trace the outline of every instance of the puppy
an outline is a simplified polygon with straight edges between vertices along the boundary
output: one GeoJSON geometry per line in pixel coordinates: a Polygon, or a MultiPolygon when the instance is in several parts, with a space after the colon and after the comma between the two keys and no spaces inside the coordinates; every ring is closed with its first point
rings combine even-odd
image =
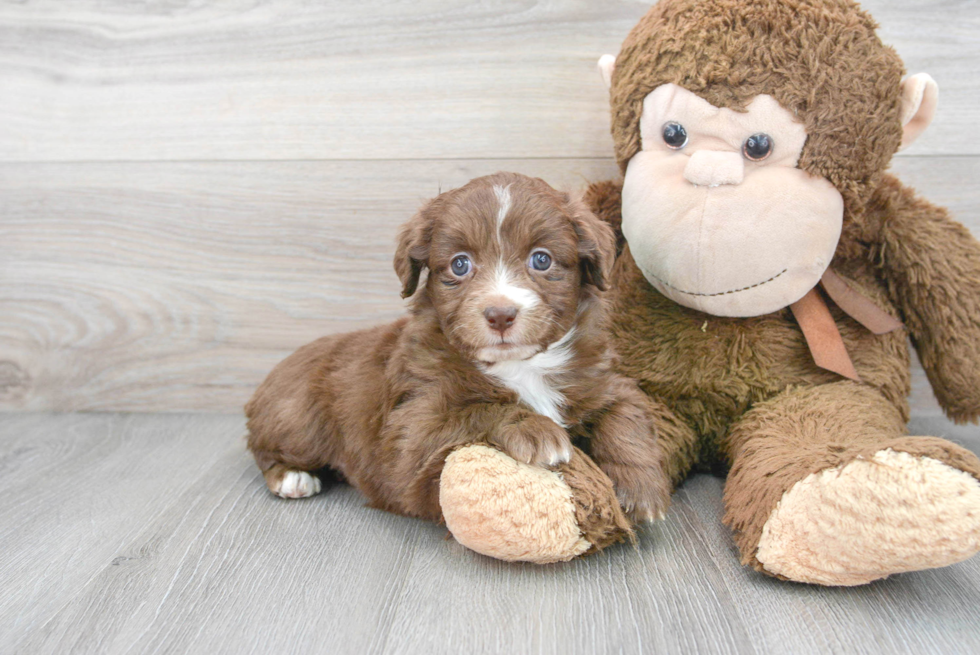
{"type": "Polygon", "coordinates": [[[488,443],[522,462],[552,468],[570,460],[573,440],[582,445],[615,484],[620,503],[635,521],[650,520],[665,510],[668,491],[647,399],[631,381],[612,372],[613,358],[604,330],[600,290],[605,290],[615,254],[614,233],[581,204],[538,180],[506,172],[476,179],[429,202],[400,230],[394,264],[406,297],[412,297],[410,315],[386,326],[322,338],[299,349],[272,371],[246,406],[250,448],[271,492],[290,499],[317,494],[325,477],[338,476],[358,488],[375,508],[440,521],[439,478],[444,460],[453,449],[471,443],[488,443]],[[422,291],[415,293],[425,268],[429,271],[422,291]]]}

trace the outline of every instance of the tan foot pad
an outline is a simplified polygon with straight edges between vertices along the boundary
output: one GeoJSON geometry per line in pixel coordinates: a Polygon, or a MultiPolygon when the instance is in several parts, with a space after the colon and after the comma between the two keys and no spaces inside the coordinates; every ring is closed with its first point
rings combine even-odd
{"type": "Polygon", "coordinates": [[[863,584],[896,573],[946,566],[966,559],[980,550],[980,483],[972,476],[933,459],[887,449],[876,453],[871,460],[856,460],[842,467],[809,475],[785,493],[765,524],[756,557],[767,571],[800,582],[847,586],[863,584]]]}
{"type": "Polygon", "coordinates": [[[454,451],[446,460],[440,480],[440,504],[448,528],[458,542],[479,553],[503,560],[545,563],[569,560],[585,552],[591,545],[582,535],[576,520],[571,489],[557,472],[521,463],[490,447],[475,445],[454,451]]]}

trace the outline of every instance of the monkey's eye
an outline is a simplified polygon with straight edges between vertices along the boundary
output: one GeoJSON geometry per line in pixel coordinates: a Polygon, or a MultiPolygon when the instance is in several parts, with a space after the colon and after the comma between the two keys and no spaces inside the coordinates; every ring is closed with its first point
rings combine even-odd
{"type": "Polygon", "coordinates": [[[744,156],[748,159],[754,161],[761,161],[767,158],[772,152],[774,145],[772,138],[768,135],[763,133],[759,133],[749,137],[744,143],[742,150],[744,156]]]}
{"type": "Polygon", "coordinates": [[[453,258],[450,265],[450,269],[453,274],[458,277],[463,277],[470,271],[472,266],[469,257],[463,253],[453,258]]]}
{"type": "Polygon", "coordinates": [[[676,122],[668,122],[663,126],[662,135],[664,141],[669,148],[676,150],[682,149],[688,143],[688,135],[684,127],[680,124],[676,122]]]}
{"type": "Polygon", "coordinates": [[[552,261],[550,254],[542,250],[534,251],[530,258],[530,266],[536,270],[543,271],[547,270],[551,267],[552,261]]]}

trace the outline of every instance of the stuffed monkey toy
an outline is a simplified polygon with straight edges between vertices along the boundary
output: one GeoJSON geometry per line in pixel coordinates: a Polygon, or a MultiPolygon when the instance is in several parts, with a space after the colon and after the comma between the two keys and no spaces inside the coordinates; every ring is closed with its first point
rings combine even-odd
{"type": "MultiPolygon", "coordinates": [[[[966,559],[980,550],[980,459],[941,437],[907,436],[910,336],[941,405],[954,422],[975,421],[980,417],[980,246],[965,228],[885,172],[894,152],[912,143],[930,122],[936,107],[937,85],[925,74],[902,79],[903,65],[894,51],[879,41],[872,18],[849,0],[660,0],[630,33],[617,57],[602,57],[599,68],[610,87],[613,138],[624,181],[593,184],[586,196],[594,211],[617,229],[622,241],[612,289],[612,330],[622,372],[640,381],[655,414],[665,470],[676,486],[693,469],[729,469],[725,490],[726,515],[744,564],[778,578],[828,585],[858,585],[899,572],[943,566],[966,559]]],[[[448,461],[442,477],[448,527],[480,551],[493,539],[471,526],[486,527],[513,552],[535,552],[538,535],[559,524],[574,533],[572,510],[543,502],[536,514],[536,484],[528,478],[519,485],[524,501],[487,511],[487,499],[465,494],[467,486],[492,484],[500,475],[468,462],[465,448],[448,461]],[[508,529],[507,515],[542,517],[539,526],[520,534],[508,529]]],[[[568,487],[569,506],[587,508],[602,505],[589,490],[568,487]]],[[[575,553],[563,550],[549,559],[565,559],[575,553]]]]}
{"type": "Polygon", "coordinates": [[[980,413],[980,246],[965,228],[885,172],[891,156],[923,132],[936,110],[936,84],[925,74],[904,79],[901,59],[877,39],[873,19],[848,0],[663,0],[632,30],[617,58],[603,57],[599,67],[611,85],[612,131],[624,182],[597,184],[588,191],[592,206],[621,232],[623,243],[616,270],[613,330],[624,373],[637,378],[657,409],[669,475],[678,482],[696,465],[730,465],[725,491],[726,516],[745,564],[775,576],[828,585],[859,585],[892,573],[948,565],[980,550],[980,463],[972,453],[944,439],[906,435],[910,381],[907,340],[910,336],[941,404],[954,422],[976,421],[980,413]]]}

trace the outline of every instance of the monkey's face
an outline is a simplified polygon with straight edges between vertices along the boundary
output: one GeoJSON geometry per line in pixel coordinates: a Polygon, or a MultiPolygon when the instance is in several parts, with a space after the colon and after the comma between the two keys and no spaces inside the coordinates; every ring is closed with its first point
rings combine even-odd
{"type": "Polygon", "coordinates": [[[744,113],[716,107],[681,86],[666,83],[645,97],[640,124],[642,148],[628,163],[623,190],[623,231],[634,259],[648,281],[664,295],[685,306],[718,316],[747,317],[775,312],[800,299],[817,284],[832,259],[842,231],[843,198],[831,183],[796,167],[807,136],[804,126],[770,96],[757,95],[744,113]]]}

